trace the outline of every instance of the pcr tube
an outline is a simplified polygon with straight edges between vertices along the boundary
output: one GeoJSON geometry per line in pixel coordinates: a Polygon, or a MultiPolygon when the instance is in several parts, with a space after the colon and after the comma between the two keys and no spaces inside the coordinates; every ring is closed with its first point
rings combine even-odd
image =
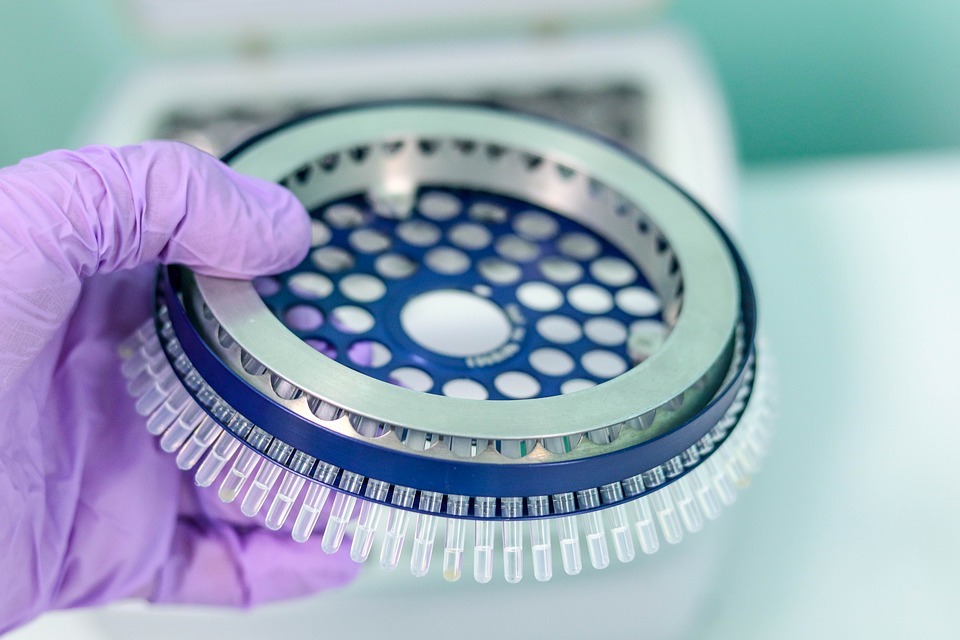
{"type": "Polygon", "coordinates": [[[127,388],[131,395],[138,398],[142,396],[151,386],[163,381],[169,382],[171,378],[176,378],[173,370],[169,365],[165,357],[148,363],[139,374],[128,382],[127,388]]]}
{"type": "Polygon", "coordinates": [[[160,445],[161,449],[167,452],[172,452],[178,450],[186,440],[193,432],[202,421],[212,421],[197,404],[193,404],[164,432],[160,439],[160,445]]]}
{"type": "Polygon", "coordinates": [[[355,562],[362,563],[369,557],[384,507],[380,504],[387,496],[389,489],[389,483],[377,480],[369,479],[364,495],[368,500],[361,501],[360,511],[357,526],[352,543],[350,553],[351,557],[355,562]]]}
{"type": "Polygon", "coordinates": [[[255,516],[261,509],[267,496],[273,488],[281,472],[281,465],[286,463],[293,451],[293,447],[278,440],[273,440],[267,451],[268,460],[264,461],[259,470],[241,505],[241,511],[248,516],[255,516]]]}
{"type": "MultiPolygon", "coordinates": [[[[578,529],[575,515],[556,518],[556,524],[560,543],[561,557],[565,572],[570,575],[575,575],[581,572],[582,566],[578,529]]],[[[557,514],[566,514],[575,511],[575,499],[572,493],[552,495],[554,510],[557,514]]]]}
{"type": "Polygon", "coordinates": [[[720,501],[725,506],[731,506],[736,500],[736,492],[729,478],[723,470],[715,456],[711,456],[703,464],[710,479],[709,483],[713,486],[720,501]]]}
{"type": "Polygon", "coordinates": [[[291,470],[286,471],[278,491],[273,500],[266,516],[265,523],[269,529],[278,530],[286,520],[294,502],[300,493],[306,480],[303,476],[308,474],[316,460],[311,456],[301,451],[297,451],[293,456],[290,465],[291,470]]]}
{"type": "Polygon", "coordinates": [[[702,515],[696,502],[696,499],[688,484],[687,476],[683,476],[668,487],[671,496],[676,506],[683,524],[687,531],[693,533],[702,529],[703,523],[702,515]]]}
{"type": "Polygon", "coordinates": [[[198,486],[206,487],[212,484],[224,467],[240,446],[240,441],[227,432],[222,432],[210,452],[197,469],[195,476],[195,482],[198,486]]]}
{"type": "Polygon", "coordinates": [[[510,518],[501,522],[502,534],[504,573],[505,579],[510,583],[517,583],[522,579],[523,565],[523,546],[522,521],[513,519],[523,516],[523,498],[502,498],[501,501],[503,518],[510,518]]]}
{"type": "Polygon", "coordinates": [[[577,491],[577,500],[581,509],[595,509],[587,513],[580,514],[579,518],[583,526],[589,555],[594,568],[599,569],[606,568],[609,564],[609,552],[601,512],[594,510],[601,505],[597,489],[577,491]]]}
{"type": "Polygon", "coordinates": [[[428,573],[431,561],[438,519],[437,517],[423,512],[437,513],[441,509],[443,493],[424,491],[420,495],[418,508],[421,512],[417,517],[410,568],[414,576],[421,577],[428,573]]]}
{"type": "Polygon", "coordinates": [[[243,487],[247,479],[262,458],[258,451],[250,448],[244,448],[237,457],[233,465],[221,484],[218,494],[222,501],[227,502],[233,502],[239,494],[243,487]]]}
{"type": "MultiPolygon", "coordinates": [[[[552,556],[550,526],[550,520],[545,517],[530,519],[530,533],[534,575],[537,580],[542,582],[550,580],[552,576],[552,556]]],[[[527,508],[530,516],[547,516],[550,512],[550,500],[548,496],[527,497],[527,508]]]]}
{"type": "Polygon", "coordinates": [[[708,519],[712,520],[717,518],[721,512],[721,506],[715,489],[709,481],[709,477],[706,472],[705,467],[701,466],[690,473],[687,477],[690,489],[694,494],[704,516],[708,519]]]}
{"type": "Polygon", "coordinates": [[[474,576],[477,582],[482,583],[489,582],[492,577],[493,567],[494,527],[495,523],[492,519],[496,514],[496,498],[488,497],[478,497],[475,501],[475,514],[479,519],[475,521],[474,566],[474,576]]]}
{"type": "Polygon", "coordinates": [[[313,478],[319,481],[310,483],[302,505],[293,528],[292,537],[298,542],[304,543],[311,537],[321,511],[326,501],[330,491],[330,487],[339,472],[339,468],[324,462],[319,462],[313,473],[313,478]]]}
{"type": "Polygon", "coordinates": [[[182,386],[178,386],[166,401],[151,413],[147,420],[147,431],[153,435],[159,435],[165,431],[177,418],[184,410],[192,400],[190,396],[182,386]]]}
{"type": "MultiPolygon", "coordinates": [[[[462,574],[462,561],[465,545],[465,537],[467,521],[462,518],[452,517],[446,519],[446,525],[443,567],[443,577],[448,581],[458,581],[462,574]]],[[[469,510],[469,497],[460,495],[449,495],[447,499],[447,513],[452,516],[462,516],[467,514],[469,510]]]]}
{"type": "Polygon", "coordinates": [[[177,455],[176,460],[177,466],[183,470],[188,470],[193,468],[202,456],[223,431],[222,427],[213,420],[204,420],[184,446],[180,450],[177,455]]]}
{"type": "Polygon", "coordinates": [[[413,505],[416,489],[395,485],[391,502],[399,508],[390,509],[385,535],[381,546],[380,563],[381,567],[388,571],[392,571],[398,566],[406,531],[409,513],[408,509],[413,505]]]}
{"type": "Polygon", "coordinates": [[[630,529],[630,525],[625,506],[621,503],[624,496],[620,483],[611,483],[600,488],[601,498],[604,504],[611,505],[604,510],[613,543],[615,554],[620,562],[629,562],[635,558],[635,552],[633,538],[630,529]]]}
{"type": "Polygon", "coordinates": [[[168,398],[176,388],[181,387],[178,379],[171,368],[164,362],[159,365],[168,367],[155,382],[140,396],[135,405],[136,412],[142,416],[148,416],[168,398]]]}
{"type": "MultiPolygon", "coordinates": [[[[641,549],[645,554],[653,554],[660,548],[654,520],[647,497],[631,500],[628,506],[629,511],[632,515],[641,549]]],[[[632,498],[642,495],[647,489],[643,474],[639,474],[625,480],[621,483],[625,496],[632,498]]],[[[651,482],[663,482],[662,474],[654,474],[650,476],[651,482]]]]}
{"type": "Polygon", "coordinates": [[[322,538],[322,548],[325,553],[332,554],[338,551],[342,543],[346,527],[352,516],[356,501],[356,495],[360,490],[364,480],[364,476],[352,472],[344,471],[338,485],[338,489],[322,538]]]}
{"type": "Polygon", "coordinates": [[[647,497],[636,499],[629,503],[633,511],[634,526],[636,530],[641,550],[646,554],[654,554],[659,548],[659,540],[657,535],[653,517],[647,497]]]}

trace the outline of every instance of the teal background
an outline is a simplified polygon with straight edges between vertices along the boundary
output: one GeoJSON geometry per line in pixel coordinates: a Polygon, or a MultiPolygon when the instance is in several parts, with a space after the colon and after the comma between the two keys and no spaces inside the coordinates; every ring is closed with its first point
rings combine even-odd
{"type": "MultiPolygon", "coordinates": [[[[875,0],[869,3],[858,0],[677,0],[666,10],[669,18],[687,27],[698,37],[713,62],[728,98],[743,160],[750,165],[778,160],[960,146],[960,3],[950,0],[875,0]]],[[[48,149],[66,145],[98,100],[108,99],[109,84],[156,54],[137,47],[117,1],[109,0],[49,0],[45,2],[0,2],[0,151],[0,166],[48,149]]]]}

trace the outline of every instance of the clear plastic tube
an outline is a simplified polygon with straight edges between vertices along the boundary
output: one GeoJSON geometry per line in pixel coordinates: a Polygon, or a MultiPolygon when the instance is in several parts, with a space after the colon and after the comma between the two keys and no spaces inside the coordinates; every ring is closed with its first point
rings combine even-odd
{"type": "Polygon", "coordinates": [[[338,490],[325,528],[322,540],[322,548],[325,553],[332,554],[338,551],[342,543],[346,527],[352,516],[356,501],[356,494],[360,489],[365,477],[345,470],[338,485],[338,490]]]}
{"type": "Polygon", "coordinates": [[[218,494],[222,501],[229,503],[234,501],[242,489],[248,477],[255,469],[262,457],[255,449],[244,448],[236,458],[233,465],[227,474],[220,486],[218,494]]]}
{"type": "MultiPolygon", "coordinates": [[[[544,518],[532,519],[529,523],[533,570],[535,579],[542,582],[552,579],[552,554],[550,524],[549,518],[544,518]]],[[[528,513],[533,516],[545,516],[550,514],[549,496],[538,496],[527,498],[528,513]]]]}
{"type": "Polygon", "coordinates": [[[118,344],[118,352],[121,358],[128,360],[133,357],[138,350],[143,348],[147,344],[157,342],[154,320],[152,316],[140,324],[136,330],[118,344]]]}
{"type": "Polygon", "coordinates": [[[475,513],[481,519],[475,520],[474,531],[474,576],[476,581],[480,583],[487,583],[492,579],[493,569],[493,558],[495,527],[495,521],[491,519],[496,516],[496,498],[488,497],[477,497],[475,503],[475,513]]]}
{"type": "MultiPolygon", "coordinates": [[[[555,520],[560,546],[562,564],[566,573],[570,575],[579,574],[582,569],[582,563],[580,547],[579,534],[576,517],[571,515],[557,518],[555,520]]],[[[573,493],[552,495],[554,511],[559,514],[572,512],[575,508],[575,503],[573,493]]]]}
{"type": "Polygon", "coordinates": [[[240,441],[231,434],[223,431],[213,446],[210,452],[200,465],[195,474],[195,482],[198,486],[205,487],[210,486],[217,478],[225,465],[232,457],[240,446],[240,441]]]}
{"type": "Polygon", "coordinates": [[[693,534],[703,528],[703,518],[693,492],[690,488],[688,482],[689,474],[676,481],[668,487],[671,496],[677,509],[684,527],[693,534]]]}
{"type": "MultiPolygon", "coordinates": [[[[453,582],[459,580],[462,574],[462,561],[465,548],[465,537],[467,525],[467,521],[461,518],[447,518],[445,535],[443,569],[443,575],[446,580],[453,582]]],[[[447,499],[447,513],[451,515],[466,515],[469,509],[469,498],[461,495],[449,495],[447,499]]]]}
{"type": "Polygon", "coordinates": [[[418,507],[421,512],[417,517],[410,567],[414,576],[421,577],[427,574],[430,566],[438,521],[437,517],[422,512],[439,512],[442,504],[443,494],[425,491],[421,493],[418,507]]]}
{"type": "Polygon", "coordinates": [[[192,469],[212,444],[223,432],[223,428],[213,420],[205,420],[201,424],[183,447],[179,451],[176,458],[177,466],[183,470],[192,469]]]}
{"type": "Polygon", "coordinates": [[[709,481],[709,477],[706,472],[703,463],[687,476],[689,486],[697,501],[704,516],[708,519],[712,520],[718,518],[721,512],[721,505],[715,489],[709,481]]]}
{"type": "MultiPolygon", "coordinates": [[[[506,519],[501,522],[502,536],[504,573],[505,579],[510,583],[517,583],[522,579],[523,569],[523,544],[522,521],[506,519]]],[[[501,498],[502,514],[504,518],[520,518],[523,514],[523,498],[501,498]]]]}
{"type": "Polygon", "coordinates": [[[641,550],[646,554],[654,554],[659,548],[659,541],[652,512],[649,505],[647,496],[630,502],[628,508],[632,510],[635,530],[636,530],[641,550]]]}
{"type": "Polygon", "coordinates": [[[624,563],[632,561],[635,556],[635,549],[628,516],[625,507],[621,504],[606,509],[605,513],[608,523],[615,553],[619,561],[624,563]]]}
{"type": "MultiPolygon", "coordinates": [[[[740,461],[730,448],[736,443],[729,440],[717,450],[713,457],[717,457],[722,469],[735,488],[745,488],[749,483],[749,475],[744,471],[740,461]]],[[[733,435],[729,438],[733,439],[736,435],[733,435]]]]}
{"type": "Polygon", "coordinates": [[[190,396],[182,386],[178,386],[171,394],[169,398],[150,414],[146,422],[147,431],[153,435],[159,435],[171,426],[192,400],[190,396]]]}
{"type": "Polygon", "coordinates": [[[265,459],[256,475],[241,504],[241,511],[246,515],[251,517],[256,515],[261,509],[268,494],[272,489],[281,472],[281,468],[271,461],[265,459]]]}
{"type": "Polygon", "coordinates": [[[674,544],[679,543],[683,537],[683,529],[675,507],[669,493],[661,488],[648,496],[649,500],[661,529],[664,539],[667,543],[674,544]]]}
{"type": "Polygon", "coordinates": [[[322,509],[328,497],[330,490],[328,486],[312,482],[309,486],[292,531],[292,538],[298,542],[305,543],[311,536],[322,509]]]}
{"type": "MultiPolygon", "coordinates": [[[[586,513],[580,514],[580,518],[586,540],[589,557],[594,568],[599,569],[606,568],[609,564],[609,555],[602,515],[599,511],[593,511],[586,513]]],[[[595,509],[601,505],[597,489],[591,489],[577,492],[577,500],[581,508],[588,509],[595,509]]]]}
{"type": "Polygon", "coordinates": [[[604,505],[610,505],[603,512],[611,537],[615,553],[620,562],[630,562],[635,556],[635,552],[628,514],[622,502],[624,495],[621,483],[611,483],[600,488],[600,495],[604,505]]]}
{"type": "Polygon", "coordinates": [[[716,491],[716,493],[721,503],[725,506],[731,506],[736,500],[736,491],[730,479],[723,469],[715,455],[707,459],[703,465],[706,469],[710,478],[710,483],[716,491]]]}
{"type": "Polygon", "coordinates": [[[152,386],[161,381],[165,381],[168,383],[176,378],[175,373],[165,358],[149,362],[138,375],[128,382],[127,388],[131,396],[139,398],[152,386]]]}
{"type": "Polygon", "coordinates": [[[300,493],[305,482],[305,478],[291,471],[286,471],[279,489],[272,502],[265,520],[265,525],[272,530],[279,530],[288,517],[294,502],[300,493]]]}
{"type": "Polygon", "coordinates": [[[366,561],[371,551],[384,507],[380,502],[386,498],[389,490],[389,484],[378,480],[370,480],[365,491],[365,496],[370,499],[361,501],[360,511],[357,526],[352,543],[350,555],[355,562],[361,563],[366,561]]]}
{"type": "Polygon", "coordinates": [[[203,411],[200,407],[194,404],[188,407],[181,415],[162,435],[159,442],[161,449],[169,453],[176,452],[202,422],[213,421],[203,411]]]}
{"type": "Polygon", "coordinates": [[[181,387],[180,383],[173,371],[165,362],[164,364],[167,368],[158,378],[155,383],[144,391],[135,404],[135,409],[140,416],[148,416],[152,413],[165,401],[166,401],[176,388],[181,387]]]}
{"type": "Polygon", "coordinates": [[[397,486],[394,489],[392,501],[399,508],[391,509],[389,513],[385,535],[381,548],[380,561],[381,568],[391,572],[398,566],[406,532],[408,520],[410,513],[407,509],[412,506],[417,491],[411,488],[397,486]]]}

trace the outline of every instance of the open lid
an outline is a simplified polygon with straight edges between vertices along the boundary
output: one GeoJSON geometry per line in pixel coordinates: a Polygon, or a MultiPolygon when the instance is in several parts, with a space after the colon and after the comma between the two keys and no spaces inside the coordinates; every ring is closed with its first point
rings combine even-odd
{"type": "Polygon", "coordinates": [[[455,2],[444,0],[408,0],[403,2],[338,0],[273,0],[267,3],[250,0],[117,0],[124,14],[145,37],[148,43],[165,47],[173,45],[213,49],[233,46],[306,44],[323,45],[459,35],[466,33],[503,33],[530,30],[548,33],[607,24],[644,23],[665,4],[666,0],[466,0],[455,2]]]}

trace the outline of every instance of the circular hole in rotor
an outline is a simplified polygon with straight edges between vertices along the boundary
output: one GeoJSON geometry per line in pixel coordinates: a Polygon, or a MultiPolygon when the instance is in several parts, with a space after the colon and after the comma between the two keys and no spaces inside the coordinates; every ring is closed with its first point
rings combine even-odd
{"type": "Polygon", "coordinates": [[[311,331],[320,327],[323,323],[323,315],[320,310],[315,307],[305,304],[290,306],[283,314],[283,322],[290,328],[297,331],[311,331]]]}
{"type": "Polygon", "coordinates": [[[332,232],[328,226],[319,220],[313,219],[311,222],[311,247],[317,247],[325,245],[329,242],[332,236],[332,232]]]}
{"type": "Polygon", "coordinates": [[[561,376],[569,374],[573,369],[575,364],[570,355],[563,351],[553,348],[540,348],[531,353],[529,359],[531,366],[539,372],[546,375],[553,376],[561,376]]]}
{"type": "Polygon", "coordinates": [[[412,367],[401,367],[391,371],[389,375],[389,381],[398,386],[421,392],[428,392],[433,386],[434,382],[431,376],[423,370],[412,367]]]}
{"type": "Polygon", "coordinates": [[[487,399],[488,395],[487,389],[481,384],[473,380],[462,378],[451,380],[445,383],[442,388],[444,395],[457,398],[482,400],[487,399]]]}
{"type": "Polygon", "coordinates": [[[567,296],[571,305],[582,312],[592,314],[601,314],[610,311],[613,307],[613,299],[610,293],[605,289],[596,285],[590,284],[580,284],[573,287],[568,291],[567,296]]]}
{"type": "Polygon", "coordinates": [[[520,267],[514,263],[493,257],[488,257],[479,261],[478,265],[478,269],[481,275],[487,280],[496,284],[511,284],[519,280],[522,274],[520,267]]]}
{"type": "Polygon", "coordinates": [[[559,228],[558,222],[551,216],[545,213],[537,211],[526,211],[517,215],[513,222],[513,228],[519,235],[531,240],[538,241],[542,241],[547,240],[555,236],[559,228]]]}
{"type": "Polygon", "coordinates": [[[551,315],[542,318],[538,321],[536,327],[541,336],[552,342],[562,344],[569,344],[578,341],[582,334],[580,325],[572,319],[565,316],[555,315],[551,315]]]}
{"type": "Polygon", "coordinates": [[[591,274],[595,279],[604,284],[615,287],[620,287],[630,284],[636,280],[637,276],[636,268],[628,262],[620,258],[608,256],[604,256],[597,259],[591,263],[589,268],[591,274]]]}
{"type": "Polygon", "coordinates": [[[352,268],[354,264],[354,257],[347,251],[339,247],[331,246],[327,246],[313,251],[311,255],[311,259],[317,268],[328,273],[338,273],[352,268]]]}
{"type": "Polygon", "coordinates": [[[388,347],[379,342],[367,340],[359,340],[350,345],[347,351],[347,355],[352,362],[359,366],[377,368],[384,366],[390,362],[392,354],[388,347]]]}
{"type": "Polygon", "coordinates": [[[508,216],[506,209],[500,206],[490,203],[481,203],[472,204],[468,211],[468,214],[470,218],[478,222],[489,224],[497,224],[505,222],[508,216]]]}
{"type": "Polygon", "coordinates": [[[626,341],[627,335],[627,329],[622,323],[612,318],[602,317],[588,319],[584,326],[584,331],[588,338],[595,343],[604,346],[614,346],[622,344],[626,341]]]}
{"type": "Polygon", "coordinates": [[[458,198],[450,194],[441,192],[430,192],[421,196],[418,205],[420,212],[426,217],[440,221],[450,220],[458,215],[461,209],[461,204],[458,198]]]}
{"type": "Polygon", "coordinates": [[[494,385],[500,393],[509,398],[520,399],[535,397],[540,391],[540,383],[532,376],[524,372],[516,371],[509,371],[500,374],[495,378],[494,385]]]}
{"type": "Polygon", "coordinates": [[[583,269],[577,262],[558,256],[550,256],[542,259],[539,263],[540,272],[548,279],[559,284],[568,284],[579,281],[583,274],[583,269]]]}
{"type": "Polygon", "coordinates": [[[438,247],[428,251],[424,258],[425,264],[432,270],[437,273],[447,275],[456,275],[465,272],[470,266],[470,260],[468,256],[460,250],[449,247],[438,247]]]}
{"type": "Polygon", "coordinates": [[[359,208],[352,205],[341,203],[330,205],[325,211],[323,217],[326,222],[332,227],[340,229],[353,228],[357,227],[363,224],[363,215],[359,208]]]}
{"type": "Polygon", "coordinates": [[[586,371],[592,375],[602,379],[609,379],[617,376],[626,371],[627,367],[626,362],[618,355],[610,351],[604,350],[592,350],[583,355],[581,359],[581,363],[586,371]]]}
{"type": "Polygon", "coordinates": [[[528,282],[519,286],[516,293],[518,300],[525,306],[536,311],[552,311],[563,305],[563,294],[555,287],[549,284],[542,282],[528,282]]]}
{"type": "Polygon", "coordinates": [[[400,313],[400,322],[405,333],[418,345],[432,352],[453,357],[479,356],[493,351],[508,341],[512,327],[505,313],[497,304],[473,293],[454,289],[441,289],[418,295],[406,303],[400,313]]]}
{"type": "Polygon", "coordinates": [[[364,228],[355,230],[350,234],[349,241],[351,246],[357,251],[362,253],[373,254],[380,253],[388,249],[391,244],[390,238],[385,234],[377,230],[364,228]]]}
{"type": "Polygon", "coordinates": [[[314,299],[326,298],[333,290],[333,284],[330,279],[320,274],[308,272],[303,272],[292,275],[287,283],[288,289],[301,298],[314,299]]]}
{"type": "Polygon", "coordinates": [[[627,313],[637,317],[650,316],[656,314],[661,308],[661,301],[651,290],[640,287],[628,287],[617,292],[615,297],[617,306],[627,313]]]}
{"type": "Polygon", "coordinates": [[[335,308],[330,314],[330,324],[337,330],[343,333],[354,334],[364,333],[372,328],[375,323],[373,316],[366,310],[360,307],[347,305],[335,308]]]}
{"type": "Polygon", "coordinates": [[[601,250],[600,244],[593,236],[580,232],[571,232],[565,234],[558,239],[557,246],[560,252],[574,259],[584,261],[591,260],[599,255],[601,250]]]}
{"type": "Polygon", "coordinates": [[[380,279],[368,274],[362,274],[357,273],[350,274],[342,278],[339,284],[341,292],[347,297],[358,302],[372,302],[378,300],[383,297],[386,291],[386,286],[380,279]]]}
{"type": "Polygon", "coordinates": [[[255,290],[261,297],[267,297],[276,294],[280,289],[280,282],[275,278],[267,276],[262,277],[258,277],[253,279],[252,283],[255,290]]]}
{"type": "Polygon", "coordinates": [[[495,243],[496,251],[503,257],[507,259],[519,262],[526,262],[531,261],[537,258],[539,254],[539,248],[534,244],[528,241],[513,235],[505,235],[497,239],[495,243]]]}
{"type": "Polygon", "coordinates": [[[455,226],[449,231],[448,236],[450,242],[464,249],[471,250],[476,250],[484,248],[490,244],[492,237],[491,232],[486,228],[478,224],[472,223],[462,223],[455,226]]]}
{"type": "Polygon", "coordinates": [[[388,279],[403,279],[409,277],[415,273],[418,266],[416,262],[408,256],[397,253],[388,253],[377,257],[374,266],[379,275],[388,279]]]}
{"type": "Polygon", "coordinates": [[[578,378],[568,380],[561,384],[561,394],[567,394],[572,393],[596,386],[596,383],[590,380],[578,378]]]}
{"type": "Polygon", "coordinates": [[[334,345],[325,339],[308,338],[304,341],[314,349],[319,352],[332,359],[336,359],[337,355],[337,351],[334,345]]]}
{"type": "Polygon", "coordinates": [[[399,237],[409,244],[420,247],[426,247],[435,245],[438,241],[441,235],[440,229],[434,224],[430,222],[422,220],[410,220],[400,224],[396,229],[396,232],[399,237]]]}

